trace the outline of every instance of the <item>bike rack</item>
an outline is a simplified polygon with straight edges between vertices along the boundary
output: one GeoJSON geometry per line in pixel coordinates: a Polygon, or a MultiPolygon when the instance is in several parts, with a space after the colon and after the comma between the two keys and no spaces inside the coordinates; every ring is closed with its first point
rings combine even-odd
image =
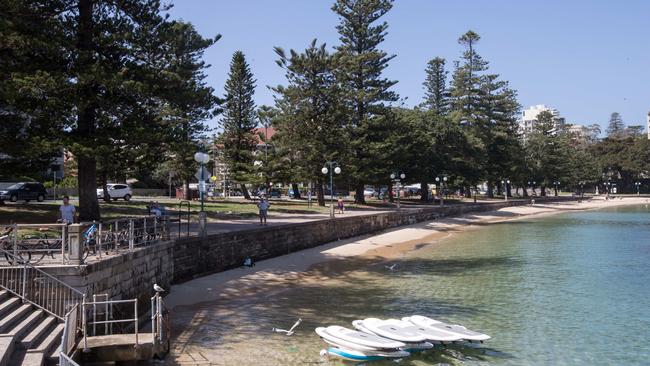
{"type": "Polygon", "coordinates": [[[191,205],[190,201],[184,200],[183,200],[179,202],[178,217],[178,236],[180,237],[181,233],[182,221],[182,216],[186,216],[187,220],[186,227],[187,236],[191,235],[190,234],[190,229],[191,209],[191,205]],[[187,207],[187,211],[184,215],[183,210],[183,206],[186,205],[187,207]]]}

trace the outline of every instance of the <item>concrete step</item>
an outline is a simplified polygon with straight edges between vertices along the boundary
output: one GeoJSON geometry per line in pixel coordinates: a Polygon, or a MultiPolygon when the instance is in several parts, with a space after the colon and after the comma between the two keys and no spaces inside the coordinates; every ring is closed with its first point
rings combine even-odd
{"type": "Polygon", "coordinates": [[[12,310],[21,302],[20,298],[16,297],[6,297],[0,304],[0,318],[11,311],[12,310]]]}
{"type": "Polygon", "coordinates": [[[44,366],[46,359],[55,349],[60,347],[61,343],[61,337],[63,332],[64,324],[57,324],[46,337],[43,341],[38,344],[34,349],[28,349],[25,357],[20,366],[44,366]]]}
{"type": "Polygon", "coordinates": [[[20,363],[15,364],[17,365],[24,366],[43,366],[45,362],[44,354],[41,352],[36,352],[32,353],[29,352],[25,353],[20,363]]]}
{"type": "Polygon", "coordinates": [[[31,332],[20,341],[20,347],[24,349],[28,349],[33,348],[39,343],[46,333],[48,331],[52,328],[52,325],[56,323],[58,319],[53,316],[48,316],[42,320],[35,326],[31,332]]]}
{"type": "Polygon", "coordinates": [[[0,334],[6,333],[12,326],[18,322],[22,321],[31,311],[33,309],[31,304],[23,304],[2,318],[0,318],[0,334]]]}
{"type": "Polygon", "coordinates": [[[0,301],[1,301],[9,297],[10,295],[10,293],[6,290],[0,289],[0,301]]]}
{"type": "Polygon", "coordinates": [[[44,340],[38,344],[35,349],[29,349],[27,353],[33,353],[40,352],[44,354],[48,354],[52,351],[54,347],[57,347],[61,345],[61,339],[63,332],[64,326],[63,322],[55,326],[50,333],[46,336],[44,340]]]}
{"type": "Polygon", "coordinates": [[[25,319],[8,332],[9,335],[13,336],[16,341],[21,339],[34,328],[34,324],[35,324],[43,318],[44,311],[39,309],[39,310],[32,309],[32,313],[28,315],[25,319]]]}
{"type": "Polygon", "coordinates": [[[14,342],[13,337],[9,336],[0,336],[0,366],[9,366],[13,364],[9,362],[11,358],[14,350],[14,342]]]}
{"type": "Polygon", "coordinates": [[[48,365],[58,365],[60,354],[60,352],[61,348],[57,346],[48,354],[46,354],[45,360],[45,364],[48,365]]]}

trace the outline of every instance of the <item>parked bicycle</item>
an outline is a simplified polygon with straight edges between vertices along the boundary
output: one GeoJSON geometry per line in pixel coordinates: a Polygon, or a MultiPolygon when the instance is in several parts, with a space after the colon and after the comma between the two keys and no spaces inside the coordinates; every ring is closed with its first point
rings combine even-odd
{"type": "Polygon", "coordinates": [[[31,259],[31,254],[28,246],[21,242],[16,242],[16,251],[14,251],[14,242],[13,237],[14,231],[14,227],[6,227],[4,231],[0,236],[0,249],[2,247],[4,256],[8,263],[12,265],[17,264],[29,263],[31,259]]]}

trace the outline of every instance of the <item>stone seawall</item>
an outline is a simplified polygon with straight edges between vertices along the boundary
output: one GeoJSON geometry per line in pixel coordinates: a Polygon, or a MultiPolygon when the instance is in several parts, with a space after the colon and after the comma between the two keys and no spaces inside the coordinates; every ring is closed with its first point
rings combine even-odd
{"type": "MultiPolygon", "coordinates": [[[[461,215],[465,213],[491,211],[510,206],[526,205],[525,200],[483,204],[468,204],[413,210],[406,210],[359,216],[340,217],[333,219],[259,228],[211,235],[204,237],[188,237],[135,249],[133,252],[111,257],[80,266],[44,267],[44,269],[74,287],[88,294],[108,294],[111,299],[128,299],[137,298],[142,313],[149,309],[149,298],[153,295],[152,286],[155,282],[168,289],[174,283],[179,283],[201,276],[241,266],[245,258],[250,256],[256,261],[266,259],[317,246],[337,240],[375,233],[401,226],[433,220],[440,217],[461,215]]],[[[567,198],[549,198],[541,202],[563,200],[567,198]]]]}

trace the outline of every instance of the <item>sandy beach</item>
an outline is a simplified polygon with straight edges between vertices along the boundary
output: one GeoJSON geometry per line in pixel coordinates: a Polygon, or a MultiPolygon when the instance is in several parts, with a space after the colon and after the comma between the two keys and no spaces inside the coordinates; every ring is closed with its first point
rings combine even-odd
{"type": "Polygon", "coordinates": [[[579,210],[591,210],[616,206],[649,203],[647,198],[628,197],[607,201],[602,197],[595,197],[589,200],[555,203],[536,204],[532,206],[509,207],[495,211],[482,212],[456,217],[451,217],[402,227],[377,234],[347,239],[294,253],[258,262],[254,268],[239,268],[203,277],[173,286],[169,295],[165,299],[166,306],[173,311],[174,307],[213,301],[235,294],[239,297],[246,295],[252,296],[271,287],[277,289],[281,283],[294,286],[301,281],[316,281],[320,279],[314,273],[323,274],[321,270],[311,271],[320,267],[327,266],[330,270],[347,265],[342,259],[354,257],[378,261],[387,261],[404,253],[424,245],[431,245],[440,240],[463,230],[474,230],[484,225],[504,221],[535,217],[579,210]]]}

